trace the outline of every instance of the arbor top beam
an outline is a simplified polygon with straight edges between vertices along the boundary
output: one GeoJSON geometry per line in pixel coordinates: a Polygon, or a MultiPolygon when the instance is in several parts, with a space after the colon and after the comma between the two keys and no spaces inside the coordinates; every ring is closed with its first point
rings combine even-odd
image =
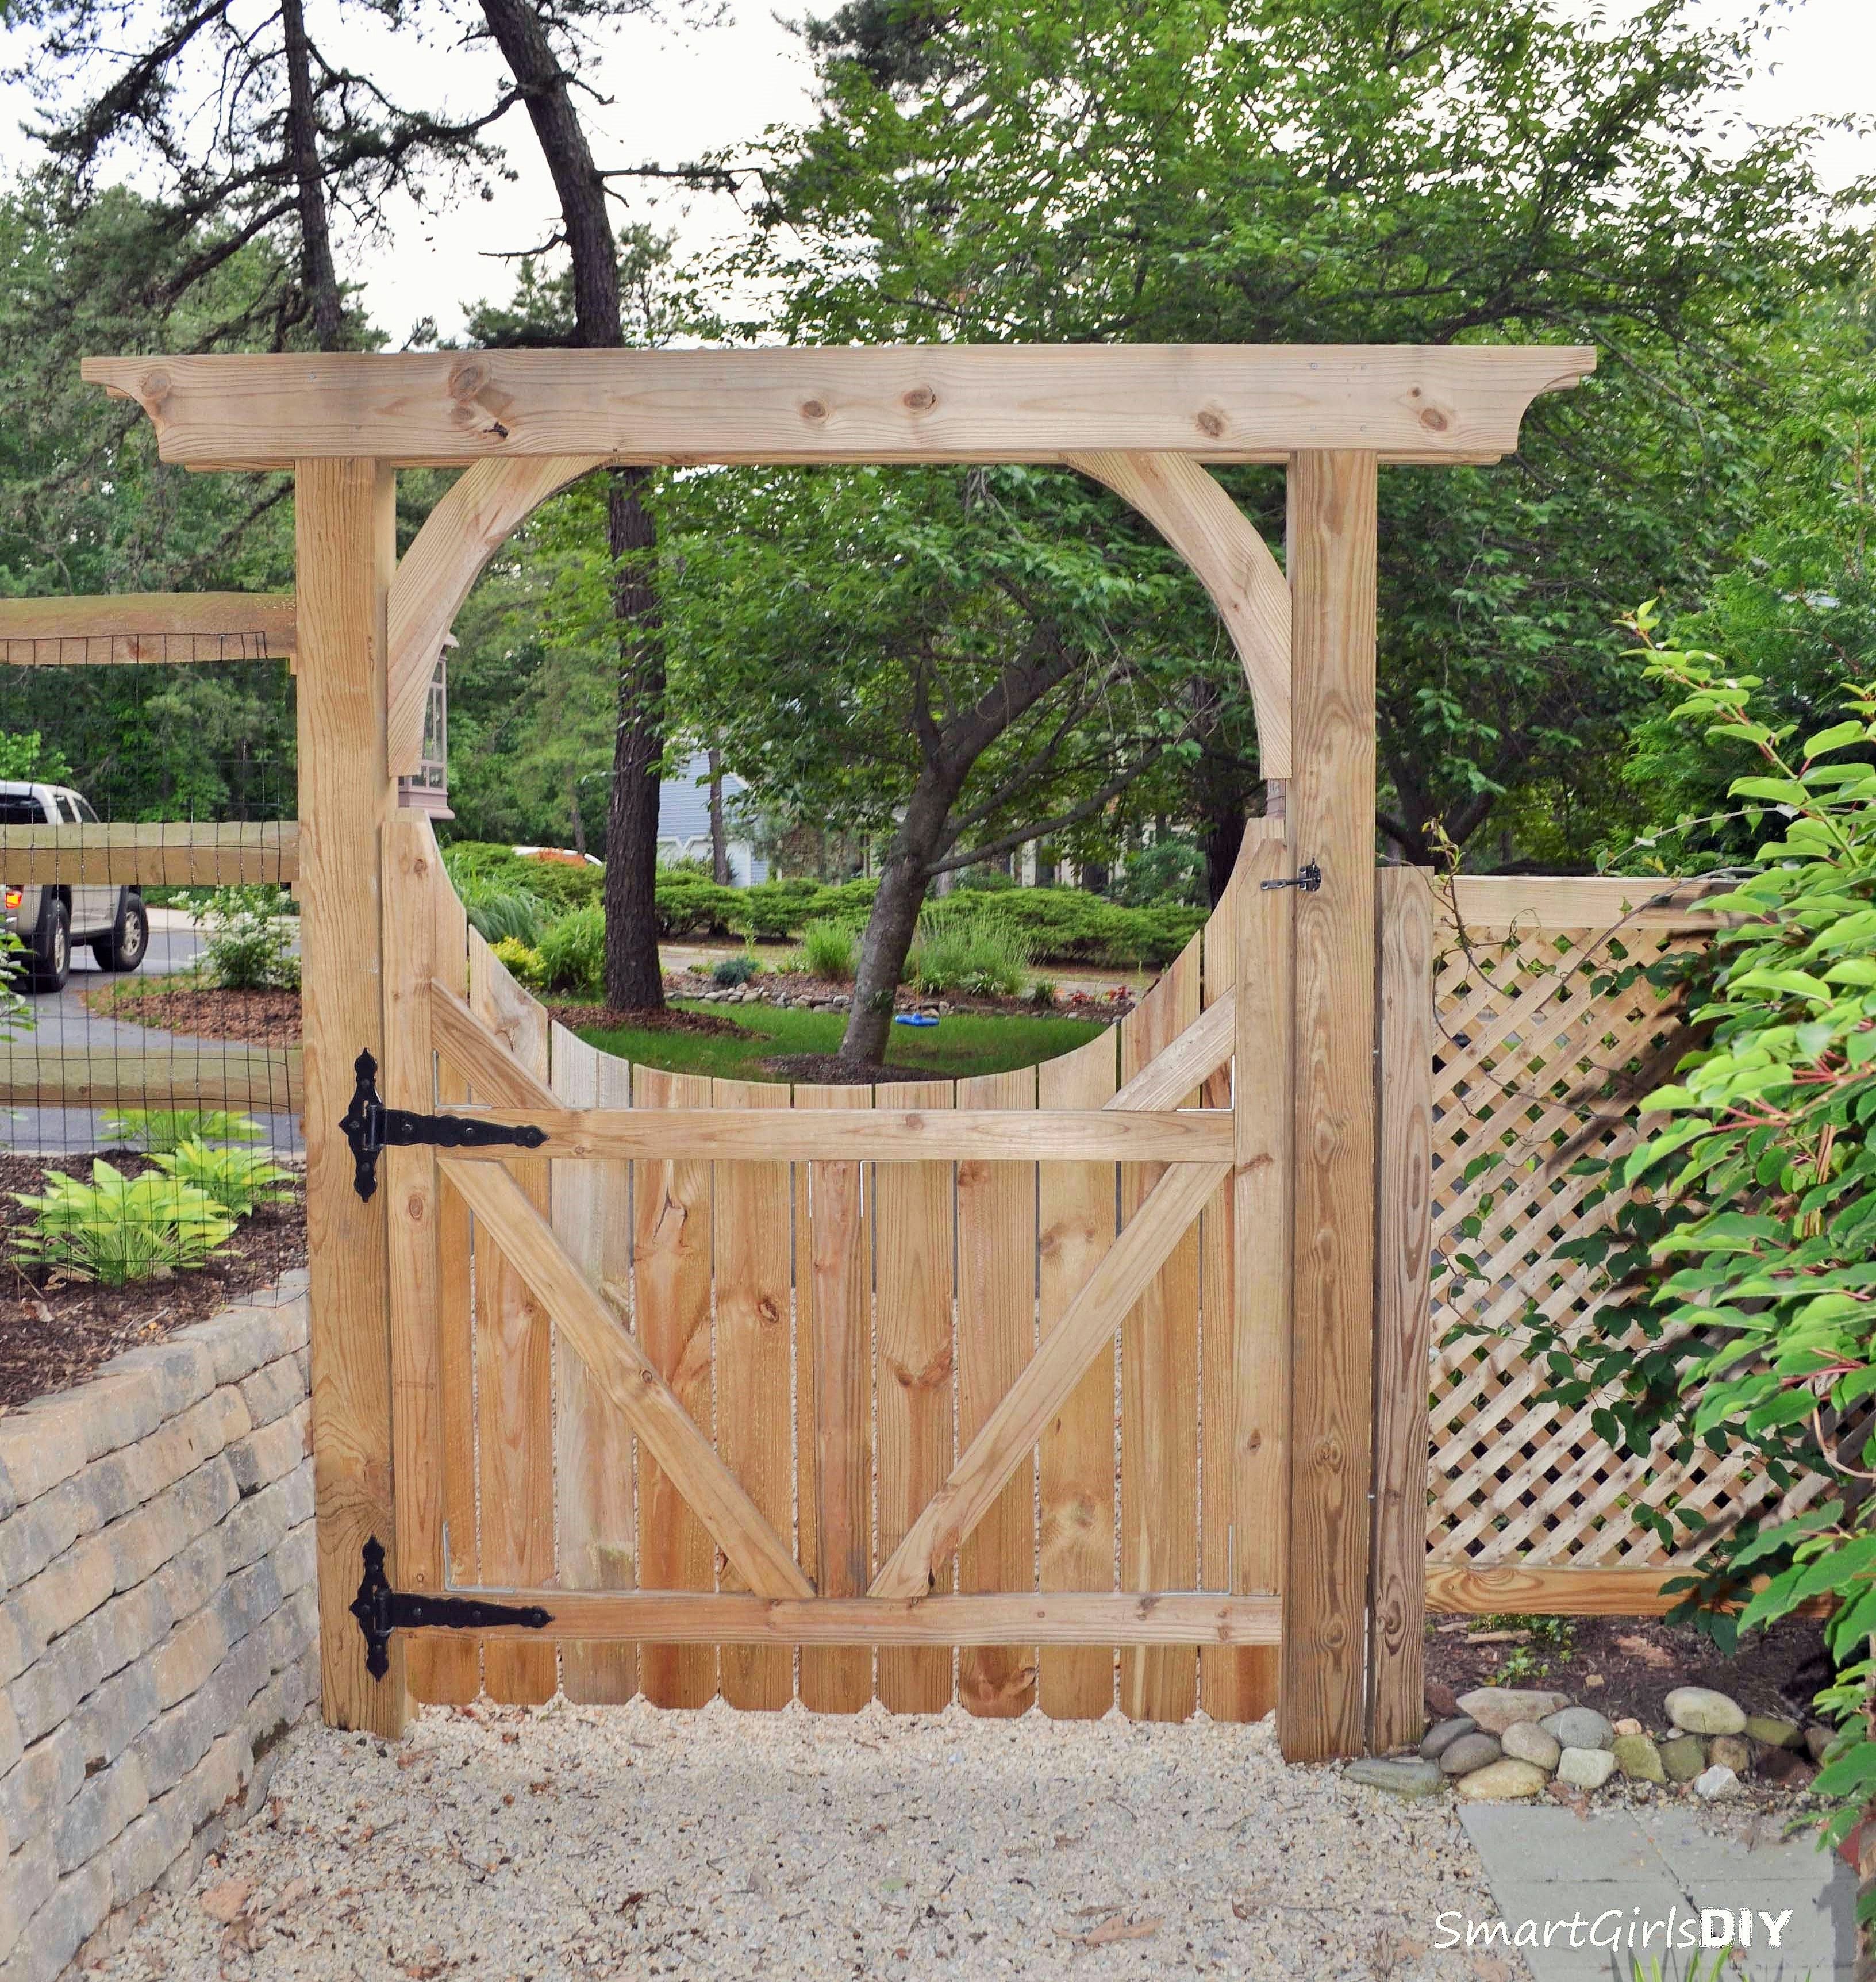
{"type": "Polygon", "coordinates": [[[1054,462],[1084,450],[1171,451],[1215,463],[1275,462],[1310,449],[1364,449],[1394,465],[1488,462],[1515,449],[1522,413],[1538,393],[1574,385],[1594,368],[1589,348],[1543,345],[1031,345],[798,348],[678,351],[604,350],[88,358],[83,377],[142,405],[157,429],[162,459],[198,469],[285,469],[305,458],[367,456],[398,465],[452,466],[489,458],[578,454],[631,463],[1054,462]]]}

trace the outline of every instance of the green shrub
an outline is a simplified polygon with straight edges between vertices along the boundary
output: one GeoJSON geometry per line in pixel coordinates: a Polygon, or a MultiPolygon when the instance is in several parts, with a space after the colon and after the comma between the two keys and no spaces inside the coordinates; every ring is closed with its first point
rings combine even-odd
{"type": "Polygon", "coordinates": [[[292,1193],[283,1187],[292,1181],[290,1173],[273,1164],[265,1156],[253,1150],[213,1146],[199,1140],[188,1140],[169,1153],[155,1153],[152,1160],[164,1175],[202,1191],[234,1218],[249,1216],[258,1204],[284,1201],[292,1193]]]}
{"type": "Polygon", "coordinates": [[[858,933],[851,925],[828,918],[819,918],[806,924],[801,933],[799,966],[807,975],[827,982],[849,983],[854,978],[858,933]]]}
{"type": "Polygon", "coordinates": [[[90,1185],[57,1172],[48,1173],[42,1194],[14,1193],[20,1204],[33,1215],[31,1228],[16,1236],[14,1249],[21,1257],[77,1279],[118,1286],[165,1272],[198,1267],[225,1247],[235,1221],[205,1190],[158,1172],[129,1180],[102,1158],[93,1162],[90,1185]]]}
{"type": "Polygon", "coordinates": [[[468,875],[456,882],[456,890],[470,924],[492,946],[512,940],[531,949],[538,946],[548,916],[541,899],[529,889],[499,878],[483,875],[468,875]]]}
{"type": "Polygon", "coordinates": [[[1029,939],[1021,929],[995,916],[958,913],[954,897],[928,908],[921,916],[918,932],[907,961],[906,978],[928,996],[957,991],[972,996],[1020,996],[1026,983],[1032,959],[1029,939]]]}
{"type": "Polygon", "coordinates": [[[656,885],[655,906],[658,936],[668,939],[741,933],[732,926],[740,891],[704,879],[682,877],[668,880],[661,875],[656,885]]]}
{"type": "Polygon", "coordinates": [[[292,950],[292,901],[285,889],[273,885],[226,886],[212,892],[198,913],[208,932],[204,943],[205,964],[213,983],[221,988],[240,990],[275,988],[298,989],[300,965],[292,950]]]}
{"type": "Polygon", "coordinates": [[[538,947],[539,981],[545,989],[581,996],[603,996],[605,972],[605,920],[602,909],[595,905],[571,911],[549,924],[541,934],[538,947]]]}
{"type": "Polygon", "coordinates": [[[539,951],[515,938],[506,936],[491,946],[491,954],[519,983],[531,989],[544,989],[545,979],[539,951]]]}
{"type": "Polygon", "coordinates": [[[1131,908],[1149,908],[1169,905],[1198,906],[1205,901],[1208,883],[1208,867],[1203,853],[1189,842],[1171,838],[1160,840],[1130,856],[1115,882],[1111,893],[1116,903],[1131,908]]]}
{"type": "Polygon", "coordinates": [[[712,966],[710,974],[712,983],[721,987],[728,988],[742,986],[759,974],[761,969],[760,961],[752,953],[745,953],[721,959],[712,966]]]}
{"type": "Polygon", "coordinates": [[[152,1154],[173,1153],[187,1142],[251,1144],[265,1140],[265,1131],[248,1116],[224,1111],[160,1111],[129,1109],[107,1118],[102,1125],[103,1133],[123,1146],[140,1146],[152,1154]]]}

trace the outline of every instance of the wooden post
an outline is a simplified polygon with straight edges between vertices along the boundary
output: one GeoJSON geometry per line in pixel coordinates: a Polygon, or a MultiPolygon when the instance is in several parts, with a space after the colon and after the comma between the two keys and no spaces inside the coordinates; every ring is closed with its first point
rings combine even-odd
{"type": "Polygon", "coordinates": [[[363,1048],[382,1061],[379,847],[381,829],[397,807],[385,756],[386,602],[395,555],[395,476],[369,459],[335,458],[301,461],[295,474],[298,639],[298,692],[302,961],[313,1443],[316,1493],[322,1713],[328,1724],[399,1734],[407,1713],[402,1645],[393,1640],[388,1675],[375,1682],[365,1670],[365,1644],[348,1608],[358,1590],[364,1543],[374,1534],[390,1549],[392,1578],[402,1574],[392,1522],[391,1364],[385,1203],[356,1195],[350,1150],[338,1126],[354,1089],[353,1060],[363,1048]]]}
{"type": "Polygon", "coordinates": [[[1292,591],[1294,753],[1288,806],[1289,843],[1298,864],[1321,869],[1319,889],[1295,892],[1295,1196],[1291,1395],[1278,1733],[1285,1758],[1301,1761],[1360,1752],[1366,1739],[1365,1686],[1373,1379],[1375,1132],[1374,1085],[1376,456],[1366,452],[1320,451],[1293,456],[1288,479],[1288,570],[1292,591]]]}
{"type": "Polygon", "coordinates": [[[1377,1209],[1374,1530],[1369,1660],[1371,1750],[1381,1753],[1418,1740],[1424,1730],[1424,1639],[1428,1453],[1433,1023],[1433,899],[1426,869],[1388,866],[1378,871],[1378,1193],[1377,1209]]]}

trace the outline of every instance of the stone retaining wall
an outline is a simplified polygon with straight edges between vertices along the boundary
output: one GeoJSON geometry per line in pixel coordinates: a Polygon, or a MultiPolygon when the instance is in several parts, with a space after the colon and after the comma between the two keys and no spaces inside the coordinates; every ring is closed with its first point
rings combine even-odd
{"type": "Polygon", "coordinates": [[[89,1944],[107,1945],[128,1907],[156,1885],[187,1883],[226,1832],[262,1803],[279,1740],[318,1691],[312,1466],[308,1450],[308,1303],[304,1272],[287,1274],[276,1292],[112,1360],[89,1381],[0,1416],[0,1819],[7,1859],[0,1887],[0,1982],[48,1982],[89,1944]]]}

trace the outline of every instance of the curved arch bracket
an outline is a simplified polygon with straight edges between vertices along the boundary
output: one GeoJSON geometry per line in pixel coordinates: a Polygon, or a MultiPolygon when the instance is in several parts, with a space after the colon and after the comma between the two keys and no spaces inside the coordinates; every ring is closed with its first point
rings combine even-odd
{"type": "Polygon", "coordinates": [[[1167,452],[1102,452],[1069,453],[1066,463],[1109,488],[1145,516],[1192,569],[1215,605],[1241,658],[1252,697],[1263,776],[1269,780],[1291,777],[1291,596],[1285,576],[1262,538],[1211,474],[1193,456],[1167,452]]]}
{"type": "Polygon", "coordinates": [[[445,636],[475,580],[514,529],[539,504],[586,473],[605,465],[604,456],[556,455],[480,460],[465,470],[428,517],[394,574],[389,587],[387,749],[388,776],[413,776],[418,770],[427,692],[445,636]]]}

